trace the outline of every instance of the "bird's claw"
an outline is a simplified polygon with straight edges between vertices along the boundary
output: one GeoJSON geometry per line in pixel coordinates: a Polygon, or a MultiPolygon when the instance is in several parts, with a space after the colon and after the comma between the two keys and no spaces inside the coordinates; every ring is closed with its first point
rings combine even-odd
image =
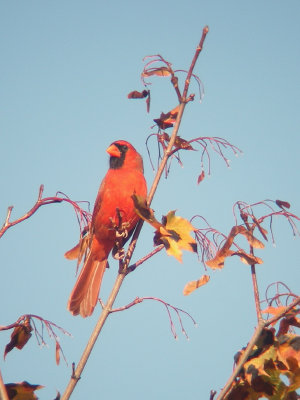
{"type": "Polygon", "coordinates": [[[125,255],[125,251],[124,248],[118,249],[117,247],[112,253],[113,258],[117,260],[121,260],[124,259],[125,255]]]}

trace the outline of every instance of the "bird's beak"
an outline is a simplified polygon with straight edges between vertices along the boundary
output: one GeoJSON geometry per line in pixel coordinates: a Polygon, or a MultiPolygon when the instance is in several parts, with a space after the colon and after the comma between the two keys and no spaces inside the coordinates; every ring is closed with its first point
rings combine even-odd
{"type": "Polygon", "coordinates": [[[119,158],[121,157],[121,153],[117,146],[115,144],[111,144],[106,150],[106,151],[109,155],[113,157],[117,157],[119,158]]]}

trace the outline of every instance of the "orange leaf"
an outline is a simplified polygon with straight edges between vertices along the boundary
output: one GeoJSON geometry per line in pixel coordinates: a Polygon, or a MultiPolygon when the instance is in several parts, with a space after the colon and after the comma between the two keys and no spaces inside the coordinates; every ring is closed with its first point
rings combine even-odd
{"type": "Polygon", "coordinates": [[[271,314],[274,316],[278,315],[279,314],[285,310],[283,309],[287,309],[286,308],[285,306],[274,307],[272,306],[268,306],[266,309],[262,310],[262,313],[271,314]]]}
{"type": "Polygon", "coordinates": [[[207,275],[202,275],[200,279],[195,281],[191,281],[186,284],[183,290],[183,294],[186,295],[188,295],[201,286],[205,285],[210,279],[211,278],[207,275]]]}

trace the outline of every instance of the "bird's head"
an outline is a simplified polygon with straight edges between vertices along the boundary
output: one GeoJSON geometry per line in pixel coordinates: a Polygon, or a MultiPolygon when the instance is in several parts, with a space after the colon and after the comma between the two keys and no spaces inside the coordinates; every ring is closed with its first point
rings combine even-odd
{"type": "Polygon", "coordinates": [[[117,140],[110,145],[106,150],[110,157],[110,168],[113,169],[129,168],[136,169],[143,171],[143,163],[142,158],[136,150],[129,142],[122,140],[117,140]]]}

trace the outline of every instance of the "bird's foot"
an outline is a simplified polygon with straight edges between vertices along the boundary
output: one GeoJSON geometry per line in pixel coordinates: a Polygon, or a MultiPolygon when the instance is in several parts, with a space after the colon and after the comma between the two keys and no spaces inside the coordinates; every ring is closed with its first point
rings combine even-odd
{"type": "Polygon", "coordinates": [[[125,255],[125,251],[124,248],[120,248],[120,249],[115,246],[112,252],[112,254],[113,258],[117,260],[121,260],[124,259],[125,255]]]}

